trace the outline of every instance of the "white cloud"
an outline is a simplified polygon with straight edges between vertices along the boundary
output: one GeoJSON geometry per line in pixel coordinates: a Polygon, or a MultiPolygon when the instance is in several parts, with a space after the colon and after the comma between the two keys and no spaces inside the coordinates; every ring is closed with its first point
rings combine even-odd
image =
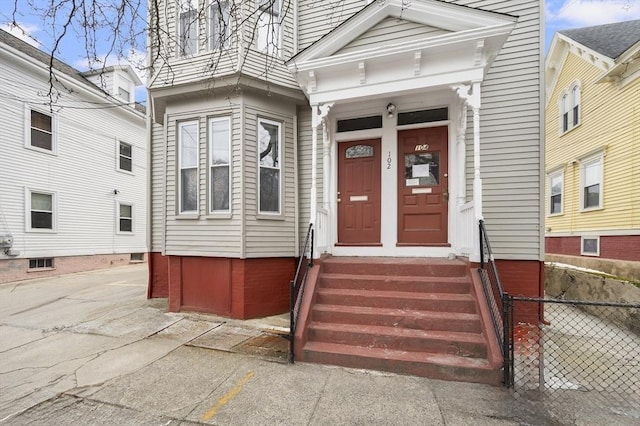
{"type": "Polygon", "coordinates": [[[599,25],[625,21],[629,20],[640,19],[640,2],[636,0],[548,0],[546,4],[546,16],[547,24],[551,24],[555,27],[565,29],[599,25]]]}
{"type": "Polygon", "coordinates": [[[37,48],[41,48],[42,44],[31,34],[40,30],[36,25],[29,24],[25,24],[18,22],[16,26],[9,23],[1,24],[0,28],[16,37],[37,48]]]}

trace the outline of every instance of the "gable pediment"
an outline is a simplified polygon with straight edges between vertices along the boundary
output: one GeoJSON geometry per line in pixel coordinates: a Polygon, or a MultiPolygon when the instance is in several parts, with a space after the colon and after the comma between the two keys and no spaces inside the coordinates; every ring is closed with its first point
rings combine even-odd
{"type": "Polygon", "coordinates": [[[312,102],[345,99],[352,93],[358,93],[357,87],[368,87],[368,93],[390,92],[403,85],[393,84],[400,82],[406,87],[426,87],[437,84],[444,85],[465,81],[481,81],[493,60],[516,24],[517,17],[458,5],[436,0],[414,0],[408,5],[403,0],[386,0],[383,4],[372,2],[319,40],[287,61],[287,66],[312,102]]]}

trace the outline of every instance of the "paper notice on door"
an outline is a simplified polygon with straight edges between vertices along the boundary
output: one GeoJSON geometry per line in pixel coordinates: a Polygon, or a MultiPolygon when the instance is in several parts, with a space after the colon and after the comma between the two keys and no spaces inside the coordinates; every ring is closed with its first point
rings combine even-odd
{"type": "Polygon", "coordinates": [[[432,193],[432,188],[413,188],[412,190],[412,194],[427,194],[432,193]]]}
{"type": "Polygon", "coordinates": [[[429,177],[430,173],[430,165],[428,164],[417,164],[412,166],[412,177],[414,178],[425,177],[429,177]]]}
{"type": "Polygon", "coordinates": [[[408,187],[409,186],[418,186],[420,185],[420,181],[419,178],[414,178],[410,179],[406,179],[406,184],[404,184],[408,187]]]}
{"type": "Polygon", "coordinates": [[[364,195],[360,196],[350,196],[350,200],[351,202],[358,201],[368,201],[368,197],[367,195],[364,195]]]}

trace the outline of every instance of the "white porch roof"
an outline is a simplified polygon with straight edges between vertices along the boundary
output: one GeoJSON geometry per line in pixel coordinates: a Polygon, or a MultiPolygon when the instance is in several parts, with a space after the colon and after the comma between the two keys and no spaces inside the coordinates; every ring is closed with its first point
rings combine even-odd
{"type": "Polygon", "coordinates": [[[403,6],[403,0],[387,0],[382,4],[374,1],[332,31],[288,61],[287,65],[308,97],[311,105],[318,105],[329,102],[364,100],[389,94],[399,95],[428,87],[447,87],[453,84],[480,82],[515,25],[517,17],[434,0],[413,0],[409,6],[403,6]],[[385,20],[390,18],[399,19],[398,23],[413,23],[436,29],[417,37],[378,37],[370,43],[361,43],[358,48],[354,42],[385,20]]]}

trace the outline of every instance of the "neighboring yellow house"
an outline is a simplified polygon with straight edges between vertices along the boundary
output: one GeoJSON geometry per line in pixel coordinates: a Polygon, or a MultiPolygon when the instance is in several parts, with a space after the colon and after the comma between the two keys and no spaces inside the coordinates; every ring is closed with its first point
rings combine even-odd
{"type": "Polygon", "coordinates": [[[640,262],[640,20],[564,31],[555,34],[546,63],[546,200],[545,204],[546,228],[546,252],[549,258],[585,265],[585,260],[567,256],[586,256],[640,262]]]}

